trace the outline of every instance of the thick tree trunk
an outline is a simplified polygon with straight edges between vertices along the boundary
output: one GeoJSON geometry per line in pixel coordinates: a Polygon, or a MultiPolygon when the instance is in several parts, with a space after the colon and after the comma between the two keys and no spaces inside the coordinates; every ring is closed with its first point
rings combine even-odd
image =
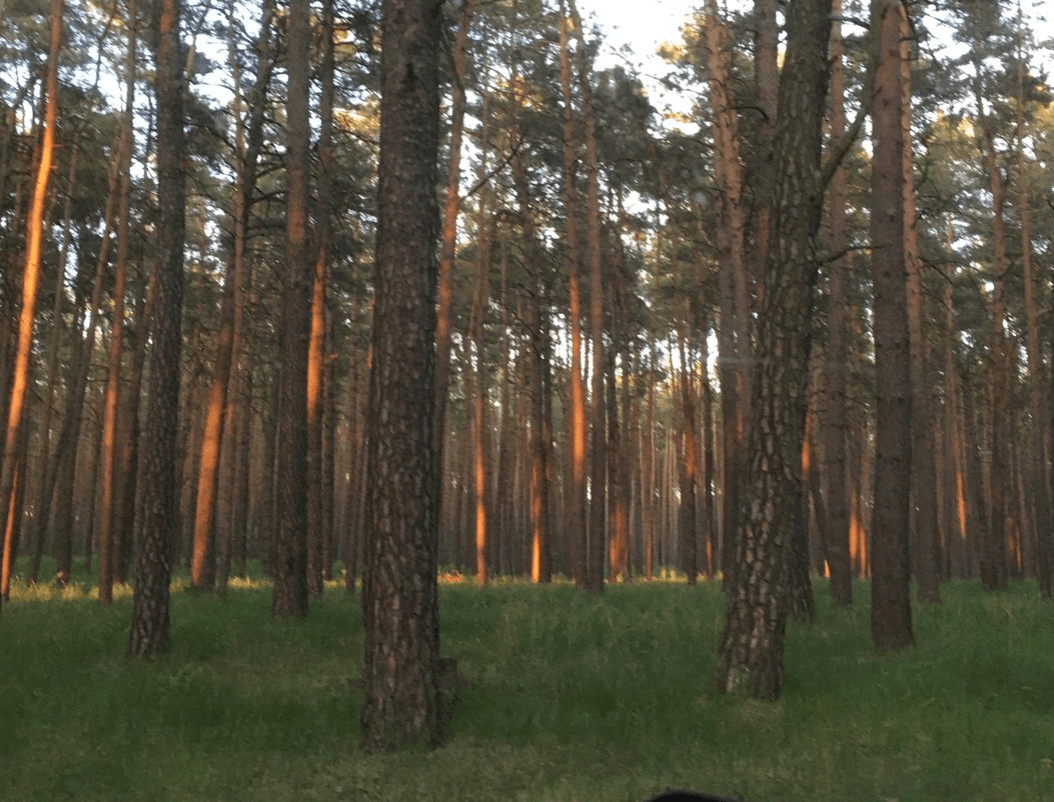
{"type": "Polygon", "coordinates": [[[180,0],[161,0],[152,24],[156,25],[156,62],[158,198],[160,209],[156,252],[152,355],[147,398],[147,421],[144,443],[138,565],[128,649],[128,657],[151,658],[170,649],[169,589],[172,547],[178,532],[178,490],[176,460],[179,419],[181,328],[185,218],[185,178],[183,167],[183,57],[179,34],[180,0]]]}
{"type": "Polygon", "coordinates": [[[382,13],[381,115],[378,222],[371,381],[369,394],[365,566],[362,602],[364,645],[362,728],[365,748],[372,751],[436,745],[441,739],[441,698],[439,684],[439,618],[437,592],[438,523],[440,483],[434,441],[437,238],[439,223],[436,193],[439,107],[438,62],[441,33],[441,3],[437,0],[385,0],[382,13]]]}
{"type": "Polygon", "coordinates": [[[812,297],[818,266],[815,244],[824,206],[819,154],[827,89],[830,0],[797,0],[788,7],[787,53],[779,89],[779,107],[774,143],[775,189],[771,240],[764,267],[763,303],[759,316],[748,445],[749,466],[736,549],[736,567],[726,589],[726,619],[718,656],[716,683],[721,692],[745,691],[755,698],[778,699],[782,686],[790,552],[801,515],[803,492],[801,457],[806,412],[812,297]]]}

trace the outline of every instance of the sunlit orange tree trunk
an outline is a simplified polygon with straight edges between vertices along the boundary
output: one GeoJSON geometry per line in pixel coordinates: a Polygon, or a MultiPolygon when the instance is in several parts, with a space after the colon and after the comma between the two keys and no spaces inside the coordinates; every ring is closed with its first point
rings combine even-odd
{"type": "Polygon", "coordinates": [[[2,460],[0,464],[0,536],[3,540],[2,560],[3,592],[7,592],[14,554],[15,517],[22,514],[16,503],[17,489],[16,476],[25,482],[25,466],[18,464],[29,374],[29,363],[41,263],[41,251],[44,232],[44,210],[53,160],[58,98],[57,69],[62,30],[63,0],[52,0],[50,9],[51,23],[47,75],[45,116],[38,165],[27,222],[25,262],[22,275],[21,308],[18,320],[16,352],[11,374],[11,387],[8,401],[2,460]]]}

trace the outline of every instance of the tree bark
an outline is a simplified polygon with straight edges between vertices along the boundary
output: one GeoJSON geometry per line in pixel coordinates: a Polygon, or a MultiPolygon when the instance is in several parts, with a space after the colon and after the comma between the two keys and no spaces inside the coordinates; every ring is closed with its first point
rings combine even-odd
{"type": "Polygon", "coordinates": [[[560,70],[563,105],[563,168],[562,181],[568,278],[568,312],[571,342],[569,383],[570,419],[570,483],[568,489],[568,538],[570,543],[571,573],[576,584],[584,587],[586,574],[587,516],[585,481],[586,440],[585,397],[582,369],[582,315],[579,273],[580,257],[578,242],[578,227],[575,139],[567,29],[569,23],[562,0],[560,35],[560,70]]]}
{"type": "MultiPolygon", "coordinates": [[[[829,188],[830,252],[840,255],[829,263],[828,297],[829,301],[827,356],[824,414],[821,423],[827,485],[826,514],[822,522],[832,598],[838,606],[849,606],[852,602],[852,569],[849,542],[849,504],[847,482],[847,442],[848,430],[847,399],[849,364],[846,277],[850,262],[847,256],[846,211],[848,200],[847,169],[840,163],[834,172],[829,188]]],[[[831,141],[839,141],[845,132],[843,44],[841,37],[841,0],[832,2],[831,141]]]]}
{"type": "Polygon", "coordinates": [[[724,693],[742,690],[757,698],[776,699],[782,688],[790,554],[801,513],[804,492],[801,459],[806,414],[812,299],[818,266],[815,242],[822,216],[824,190],[820,168],[820,147],[827,90],[830,0],[795,0],[787,9],[787,51],[779,89],[779,109],[774,137],[775,192],[773,202],[772,235],[764,266],[762,307],[759,312],[748,445],[749,466],[736,546],[736,566],[726,589],[726,619],[718,656],[716,685],[724,693]]]}
{"type": "Polygon", "coordinates": [[[281,339],[282,356],[276,470],[275,573],[272,612],[274,618],[305,618],[308,612],[309,594],[307,572],[307,390],[312,276],[310,267],[309,200],[310,162],[310,0],[291,0],[289,13],[287,122],[286,189],[286,258],[281,339]]]}
{"type": "Polygon", "coordinates": [[[50,10],[51,21],[47,76],[45,118],[38,167],[27,221],[25,259],[22,275],[21,308],[18,320],[18,334],[14,361],[11,372],[10,393],[6,407],[5,435],[0,463],[0,531],[3,535],[3,573],[10,576],[14,555],[13,534],[16,528],[15,516],[21,516],[21,511],[15,503],[19,485],[25,481],[25,466],[20,458],[25,402],[29,378],[29,364],[41,264],[41,254],[44,231],[44,208],[53,160],[58,101],[58,61],[62,32],[63,0],[52,0],[50,10]]]}
{"type": "Polygon", "coordinates": [[[874,331],[876,408],[874,509],[872,547],[872,592],[871,631],[875,648],[884,651],[914,644],[911,619],[908,534],[910,525],[911,403],[910,344],[906,309],[905,220],[903,180],[903,147],[901,75],[901,6],[898,0],[874,0],[873,23],[879,49],[876,96],[872,112],[874,139],[871,228],[874,295],[874,331]]]}
{"type": "Polygon", "coordinates": [[[161,0],[154,19],[156,48],[155,90],[157,99],[157,161],[160,216],[157,232],[154,297],[152,358],[147,391],[147,418],[144,442],[141,508],[138,530],[139,551],[128,652],[129,657],[149,659],[170,649],[169,585],[171,574],[172,545],[178,534],[178,491],[176,459],[179,423],[181,320],[183,293],[183,257],[185,222],[185,176],[183,169],[183,57],[179,32],[181,10],[179,0],[161,0]]]}
{"type": "Polygon", "coordinates": [[[371,378],[369,394],[365,564],[362,600],[365,700],[360,714],[365,748],[370,751],[396,750],[414,745],[435,746],[441,739],[441,698],[439,684],[439,618],[437,592],[438,523],[440,483],[435,458],[435,426],[436,249],[439,221],[436,190],[439,131],[438,55],[441,38],[441,3],[437,0],[384,0],[382,18],[381,116],[378,220],[371,378]]]}

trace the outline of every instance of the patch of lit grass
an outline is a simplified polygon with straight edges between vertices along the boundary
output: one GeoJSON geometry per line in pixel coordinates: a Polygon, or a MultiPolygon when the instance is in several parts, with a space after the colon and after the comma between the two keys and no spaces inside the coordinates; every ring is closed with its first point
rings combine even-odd
{"type": "Polygon", "coordinates": [[[173,587],[173,652],[148,665],[123,659],[132,602],[125,592],[109,608],[97,605],[88,577],[76,595],[27,588],[0,612],[0,718],[11,737],[0,739],[0,798],[17,802],[71,798],[86,800],[466,800],[636,801],[668,786],[686,786],[741,796],[749,802],[813,800],[1041,800],[1054,788],[1054,670],[1054,619],[1032,583],[1019,583],[1003,594],[983,594],[976,583],[949,583],[941,605],[915,609],[916,649],[879,656],[870,647],[867,585],[856,586],[856,606],[838,610],[818,583],[816,624],[790,626],[784,697],[775,705],[719,696],[711,684],[723,605],[719,584],[668,581],[610,586],[601,598],[591,598],[564,582],[543,588],[505,577],[480,590],[468,577],[441,587],[442,652],[455,658],[476,687],[461,692],[448,745],[430,753],[364,755],[358,746],[360,693],[351,682],[360,672],[362,641],[357,598],[346,596],[342,582],[329,583],[305,622],[271,621],[269,582],[255,579],[231,582],[226,599],[173,587]]]}

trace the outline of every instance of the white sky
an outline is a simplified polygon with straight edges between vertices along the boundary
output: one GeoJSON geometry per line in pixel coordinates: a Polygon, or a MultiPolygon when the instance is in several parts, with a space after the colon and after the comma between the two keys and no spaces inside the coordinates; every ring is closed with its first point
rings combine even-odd
{"type": "Polygon", "coordinates": [[[608,34],[612,45],[630,44],[639,57],[651,56],[660,42],[668,41],[676,43],[680,41],[679,28],[694,9],[702,5],[702,0],[654,0],[644,3],[627,0],[578,0],[578,6],[584,20],[594,18],[608,34]]]}

